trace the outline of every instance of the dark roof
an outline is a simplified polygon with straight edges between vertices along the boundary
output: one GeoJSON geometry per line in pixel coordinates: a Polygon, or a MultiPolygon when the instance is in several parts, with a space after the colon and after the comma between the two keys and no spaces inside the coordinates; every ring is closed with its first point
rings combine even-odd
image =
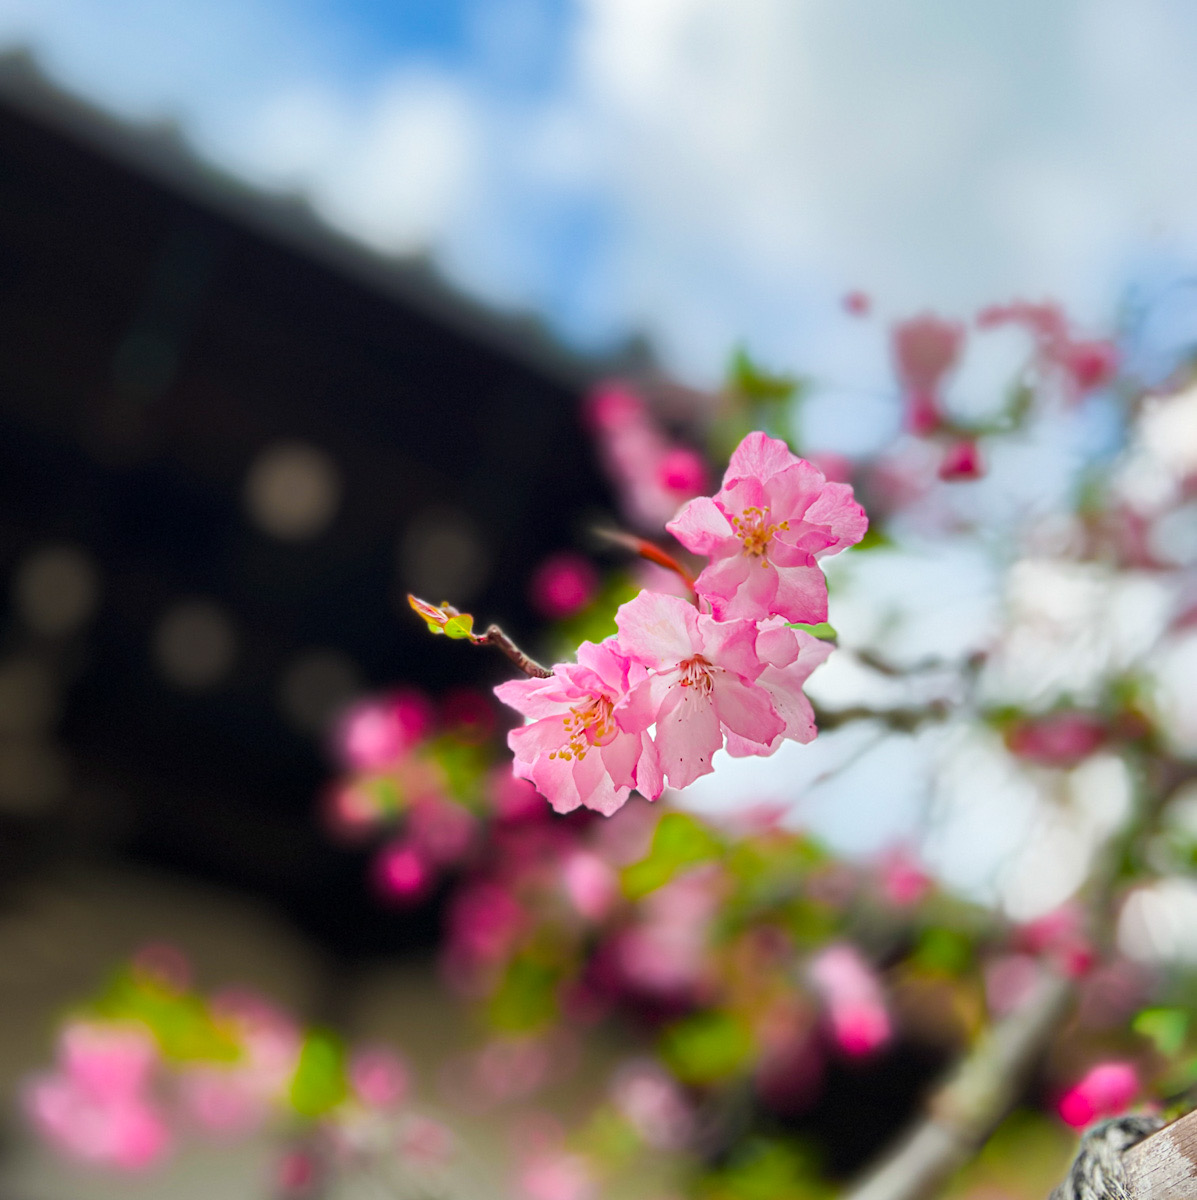
{"type": "Polygon", "coordinates": [[[569,349],[556,339],[539,316],[529,312],[503,313],[471,299],[447,282],[426,255],[387,256],[328,226],[301,193],[257,189],[197,155],[180,126],[172,121],[132,122],[114,116],[55,85],[27,49],[0,54],[0,101],[180,194],[400,302],[423,311],[484,344],[490,345],[575,388],[627,361],[642,365],[647,353],[641,338],[631,338],[625,352],[599,359],[569,349]]]}

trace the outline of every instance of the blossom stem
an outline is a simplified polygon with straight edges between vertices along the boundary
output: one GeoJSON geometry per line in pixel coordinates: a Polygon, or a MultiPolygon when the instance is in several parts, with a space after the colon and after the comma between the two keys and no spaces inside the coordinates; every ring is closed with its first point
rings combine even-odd
{"type": "Polygon", "coordinates": [[[599,528],[595,531],[600,538],[629,550],[647,560],[674,572],[682,579],[692,594],[696,596],[695,587],[695,577],[676,559],[654,543],[625,531],[607,528],[599,528]]]}
{"type": "Polygon", "coordinates": [[[475,645],[493,645],[505,655],[526,675],[536,678],[548,678],[552,676],[552,671],[534,660],[517,646],[509,636],[496,624],[491,624],[482,635],[472,639],[475,645]]]}

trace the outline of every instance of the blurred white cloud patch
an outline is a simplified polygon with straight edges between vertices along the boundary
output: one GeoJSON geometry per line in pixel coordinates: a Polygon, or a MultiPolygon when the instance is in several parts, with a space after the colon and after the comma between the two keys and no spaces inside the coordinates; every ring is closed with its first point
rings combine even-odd
{"type": "Polygon", "coordinates": [[[407,71],[382,80],[365,103],[350,106],[333,93],[310,87],[270,97],[252,124],[250,134],[253,149],[248,158],[264,183],[301,188],[329,223],[385,254],[402,254],[423,250],[442,240],[460,216],[464,199],[478,183],[478,132],[475,105],[461,87],[432,71],[407,71]]]}

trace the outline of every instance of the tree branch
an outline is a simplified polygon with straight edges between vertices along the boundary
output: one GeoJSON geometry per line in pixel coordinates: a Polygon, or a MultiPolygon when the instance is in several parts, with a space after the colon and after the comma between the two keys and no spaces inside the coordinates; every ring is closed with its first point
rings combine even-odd
{"type": "Polygon", "coordinates": [[[1074,982],[1045,968],[1030,998],[1018,1009],[992,1027],[931,1098],[928,1115],[889,1156],[844,1199],[849,1200],[916,1200],[931,1194],[978,1152],[1014,1102],[1029,1070],[1070,1007],[1075,987],[1074,982]]]}
{"type": "Polygon", "coordinates": [[[493,645],[505,655],[526,675],[537,678],[550,678],[553,672],[533,659],[520,649],[504,631],[497,624],[491,624],[482,635],[473,639],[476,645],[493,645]]]}

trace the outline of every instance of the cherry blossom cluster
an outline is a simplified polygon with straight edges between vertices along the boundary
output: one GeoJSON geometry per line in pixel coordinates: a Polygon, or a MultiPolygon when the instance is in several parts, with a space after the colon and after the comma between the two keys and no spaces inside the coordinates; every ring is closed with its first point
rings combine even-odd
{"type": "Polygon", "coordinates": [[[579,647],[576,662],[555,664],[549,677],[510,681],[496,688],[496,695],[528,721],[509,735],[517,776],[531,781],[559,813],[586,806],[609,816],[626,802],[633,788],[652,801],[666,785],[680,789],[713,770],[713,756],[723,747],[733,756],[770,755],[787,739],[808,743],[816,734],[813,710],[802,689],[810,673],[829,656],[832,646],[795,625],[819,625],[827,620],[827,587],[819,560],[861,540],[868,522],[849,485],[828,481],[816,467],[793,454],[785,442],[754,431],[735,450],[716,496],[692,498],[665,527],[687,550],[709,560],[693,582],[694,604],[678,596],[645,590],[617,610],[617,635],[579,647]]]}
{"type": "Polygon", "coordinates": [[[453,1155],[453,1136],[447,1128],[410,1107],[410,1075],[404,1060],[388,1045],[366,1044],[348,1053],[332,1035],[305,1031],[292,1016],[254,991],[232,987],[207,998],[189,988],[187,960],[171,946],[156,945],[145,948],[84,1014],[69,1018],[59,1030],[56,1064],[24,1081],[21,1097],[26,1116],[41,1138],[72,1160],[133,1174],[160,1165],[186,1140],[197,1138],[226,1143],[270,1130],[287,1130],[275,1172],[276,1192],[282,1196],[307,1196],[329,1174],[369,1160],[387,1161],[420,1178],[435,1176],[453,1155]]]}

